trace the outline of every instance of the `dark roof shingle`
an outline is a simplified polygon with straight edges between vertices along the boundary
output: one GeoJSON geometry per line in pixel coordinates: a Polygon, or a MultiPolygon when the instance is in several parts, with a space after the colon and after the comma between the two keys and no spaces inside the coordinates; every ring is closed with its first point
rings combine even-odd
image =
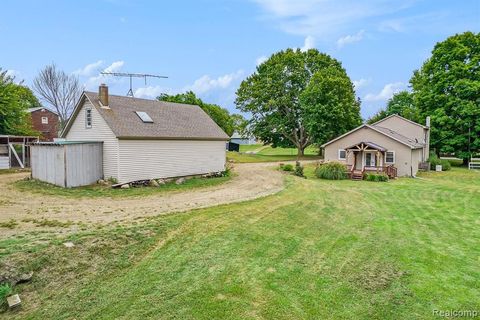
{"type": "Polygon", "coordinates": [[[229,140],[228,136],[199,106],[159,101],[113,95],[109,95],[109,108],[102,108],[98,98],[98,94],[91,92],[85,92],[85,95],[102,116],[117,138],[165,139],[219,140],[229,140]],[[147,113],[152,119],[154,123],[144,123],[136,113],[136,111],[142,111],[147,113]]]}

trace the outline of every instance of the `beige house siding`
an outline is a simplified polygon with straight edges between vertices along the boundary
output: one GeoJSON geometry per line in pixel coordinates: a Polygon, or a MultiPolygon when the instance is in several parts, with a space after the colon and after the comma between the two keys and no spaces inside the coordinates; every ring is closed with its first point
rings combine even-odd
{"type": "Polygon", "coordinates": [[[387,118],[383,119],[374,124],[383,127],[388,128],[401,134],[412,139],[418,139],[418,142],[425,143],[425,129],[419,126],[396,116],[394,116],[387,118]]]}
{"type": "Polygon", "coordinates": [[[138,180],[194,175],[221,171],[225,170],[226,152],[225,141],[204,141],[182,140],[125,140],[119,139],[119,182],[123,183],[138,180]]]}
{"type": "Polygon", "coordinates": [[[118,179],[118,155],[119,145],[118,140],[114,134],[94,106],[86,100],[75,119],[65,137],[69,141],[103,141],[103,167],[104,177],[108,179],[110,177],[118,179]],[[85,109],[87,108],[91,108],[92,112],[92,128],[86,128],[85,109]]]}
{"type": "MultiPolygon", "coordinates": [[[[372,142],[385,148],[389,151],[395,151],[395,161],[394,165],[397,169],[398,176],[410,176],[412,172],[416,173],[416,169],[412,168],[412,158],[413,154],[411,149],[407,146],[392,139],[367,127],[364,127],[347,135],[325,146],[325,161],[339,161],[348,164],[353,164],[354,158],[353,153],[348,153],[346,161],[338,160],[338,149],[344,149],[360,142],[372,142]]],[[[422,150],[420,149],[414,154],[417,156],[422,154],[422,150]]],[[[381,159],[381,163],[378,164],[383,166],[383,159],[381,159]]],[[[418,168],[418,162],[415,167],[418,168]]]]}
{"type": "Polygon", "coordinates": [[[418,169],[419,163],[423,161],[422,159],[423,155],[423,150],[421,149],[414,149],[416,150],[412,150],[412,172],[413,176],[416,176],[418,172],[418,169]]]}
{"type": "Polygon", "coordinates": [[[401,134],[412,139],[417,139],[421,143],[425,143],[424,151],[421,154],[423,161],[427,161],[429,152],[429,147],[426,140],[427,140],[428,129],[427,129],[396,116],[392,116],[381,120],[375,124],[382,127],[388,128],[401,134]]]}

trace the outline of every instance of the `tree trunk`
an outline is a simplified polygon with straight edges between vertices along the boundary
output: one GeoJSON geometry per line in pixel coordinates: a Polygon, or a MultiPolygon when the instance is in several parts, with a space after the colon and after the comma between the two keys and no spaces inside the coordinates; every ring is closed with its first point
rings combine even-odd
{"type": "Polygon", "coordinates": [[[297,157],[303,157],[304,155],[304,149],[306,148],[302,147],[298,147],[297,150],[298,150],[297,157]]]}
{"type": "Polygon", "coordinates": [[[468,166],[469,160],[469,158],[463,158],[463,166],[468,166]]]}

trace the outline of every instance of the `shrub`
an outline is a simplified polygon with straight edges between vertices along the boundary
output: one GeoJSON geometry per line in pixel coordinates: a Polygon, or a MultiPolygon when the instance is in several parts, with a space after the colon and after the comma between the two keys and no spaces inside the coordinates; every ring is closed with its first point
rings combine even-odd
{"type": "Polygon", "coordinates": [[[333,162],[328,162],[323,164],[316,168],[315,173],[315,175],[319,178],[324,179],[335,180],[339,180],[346,179],[347,177],[346,169],[345,165],[339,162],[331,161],[333,162]]]}
{"type": "Polygon", "coordinates": [[[304,168],[299,161],[296,161],[295,169],[294,174],[295,175],[301,177],[305,177],[304,174],[304,168]]]}
{"type": "Polygon", "coordinates": [[[8,284],[0,284],[0,309],[4,308],[6,305],[6,299],[12,292],[11,286],[8,284]]]}
{"type": "Polygon", "coordinates": [[[451,164],[449,160],[440,160],[440,164],[442,165],[442,171],[447,171],[451,169],[451,164]]]}
{"type": "Polygon", "coordinates": [[[281,166],[281,170],[290,172],[294,170],[294,168],[292,164],[284,164],[286,165],[281,166]]]}
{"type": "Polygon", "coordinates": [[[436,154],[432,153],[429,158],[430,166],[431,170],[435,170],[437,165],[441,165],[442,167],[442,171],[447,171],[451,169],[451,164],[449,160],[443,159],[443,160],[439,158],[438,157],[436,154]]]}
{"type": "Polygon", "coordinates": [[[441,161],[435,153],[431,153],[429,158],[430,168],[431,170],[435,170],[436,169],[436,165],[440,165],[442,164],[441,161]]]}
{"type": "Polygon", "coordinates": [[[365,173],[364,178],[364,180],[368,181],[377,182],[386,182],[389,180],[388,176],[384,173],[378,173],[380,174],[372,173],[365,173]]]}

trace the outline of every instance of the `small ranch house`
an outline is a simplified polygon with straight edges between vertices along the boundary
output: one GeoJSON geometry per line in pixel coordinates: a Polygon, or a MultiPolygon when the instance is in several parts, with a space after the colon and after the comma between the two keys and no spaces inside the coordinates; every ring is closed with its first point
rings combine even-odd
{"type": "Polygon", "coordinates": [[[416,176],[420,163],[428,160],[429,148],[430,122],[428,117],[425,126],[396,115],[392,115],[370,125],[364,124],[322,145],[324,149],[325,161],[339,161],[345,163],[353,178],[361,178],[365,171],[385,172],[390,176],[416,176]]]}
{"type": "Polygon", "coordinates": [[[120,183],[151,179],[188,176],[224,171],[226,159],[225,144],[229,137],[199,106],[157,101],[123,96],[109,95],[107,86],[102,84],[98,93],[88,92],[83,93],[61,135],[68,142],[94,141],[103,143],[103,175],[105,179],[113,178],[120,183]]]}

